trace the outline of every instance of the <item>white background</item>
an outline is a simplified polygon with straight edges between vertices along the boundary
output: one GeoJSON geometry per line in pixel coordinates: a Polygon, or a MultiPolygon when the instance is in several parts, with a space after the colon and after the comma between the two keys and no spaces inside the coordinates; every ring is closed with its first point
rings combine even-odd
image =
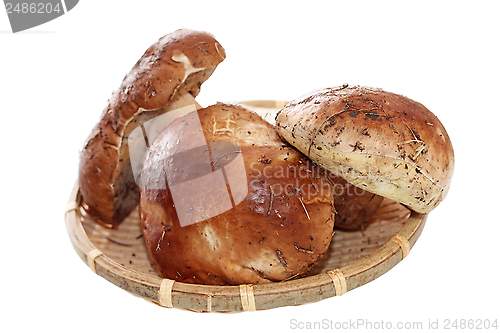
{"type": "Polygon", "coordinates": [[[239,331],[297,331],[291,322],[368,320],[374,322],[422,322],[425,329],[430,321],[438,320],[441,328],[445,319],[500,319],[498,271],[499,217],[497,211],[500,66],[498,6],[493,2],[480,1],[420,2],[300,1],[298,5],[288,1],[112,1],[82,0],[73,10],[58,19],[21,33],[11,34],[6,13],[0,13],[0,38],[1,182],[2,231],[1,236],[1,327],[17,331],[93,332],[98,331],[128,332],[239,331]],[[422,103],[437,115],[448,130],[455,148],[456,168],[449,196],[429,217],[421,237],[407,258],[382,277],[345,295],[306,305],[240,314],[199,314],[183,310],[161,308],[132,296],[92,273],[78,257],[71,246],[64,224],[64,209],[77,175],[79,151],[111,94],[148,46],[161,36],[182,27],[210,31],[226,49],[227,58],[203,86],[198,101],[205,106],[215,102],[254,99],[293,99],[314,89],[346,83],[373,86],[405,95],[422,103]]]}

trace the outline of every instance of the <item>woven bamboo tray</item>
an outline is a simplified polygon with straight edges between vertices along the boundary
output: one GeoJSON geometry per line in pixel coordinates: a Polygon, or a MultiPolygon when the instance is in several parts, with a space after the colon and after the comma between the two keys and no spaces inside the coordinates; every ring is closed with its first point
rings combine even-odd
{"type": "MultiPolygon", "coordinates": [[[[162,278],[154,264],[150,261],[140,227],[140,221],[137,209],[132,212],[117,229],[106,229],[85,215],[77,180],[71,194],[65,214],[66,226],[71,241],[76,252],[92,271],[117,286],[135,295],[165,307],[171,307],[203,312],[232,312],[262,310],[285,306],[296,305],[319,301],[323,299],[344,294],[381,276],[406,257],[422,232],[427,215],[415,213],[397,203],[386,199],[364,229],[359,231],[348,231],[336,230],[328,251],[316,267],[306,276],[288,281],[257,285],[223,286],[212,286],[181,283],[162,278]]],[[[271,122],[274,114],[285,102],[268,101],[251,101],[239,103],[255,110],[271,122]]]]}

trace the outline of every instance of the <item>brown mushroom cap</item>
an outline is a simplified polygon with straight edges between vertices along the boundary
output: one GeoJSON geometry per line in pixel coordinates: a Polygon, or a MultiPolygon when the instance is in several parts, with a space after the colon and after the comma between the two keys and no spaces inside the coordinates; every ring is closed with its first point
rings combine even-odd
{"type": "Polygon", "coordinates": [[[406,97],[374,88],[355,86],[344,86],[335,88],[325,89],[293,102],[284,107],[276,116],[276,129],[280,136],[305,154],[313,161],[360,188],[401,203],[418,213],[428,213],[440,203],[448,192],[454,168],[454,153],[450,139],[444,127],[435,115],[422,105],[406,97]]]}
{"type": "Polygon", "coordinates": [[[150,256],[165,277],[183,282],[222,285],[261,283],[284,280],[309,271],[325,253],[331,241],[335,214],[332,192],[328,190],[328,182],[323,169],[315,165],[302,154],[282,141],[272,126],[253,112],[242,107],[219,103],[177,119],[158,136],[150,148],[141,177],[140,213],[144,236],[150,256]]]}
{"type": "Polygon", "coordinates": [[[107,226],[117,226],[139,202],[139,191],[131,164],[127,138],[132,131],[146,121],[175,108],[195,103],[193,98],[199,93],[200,86],[212,73],[217,66],[225,57],[224,49],[211,35],[205,32],[183,29],[162,37],[147,50],[124,79],[119,89],[114,92],[102,114],[101,118],[92,131],[80,156],[79,184],[87,212],[95,219],[107,226]]]}
{"type": "Polygon", "coordinates": [[[335,220],[335,228],[339,229],[350,230],[362,229],[367,225],[371,218],[379,208],[384,198],[355,186],[340,177],[330,174],[329,176],[334,195],[334,203],[336,211],[335,220]]]}

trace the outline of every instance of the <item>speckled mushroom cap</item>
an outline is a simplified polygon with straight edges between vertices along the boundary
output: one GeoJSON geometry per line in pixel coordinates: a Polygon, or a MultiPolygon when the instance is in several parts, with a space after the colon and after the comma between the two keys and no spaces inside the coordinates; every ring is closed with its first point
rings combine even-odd
{"type": "Polygon", "coordinates": [[[336,174],[352,184],[376,194],[395,200],[420,213],[428,213],[440,203],[448,192],[454,168],[454,153],[450,139],[444,127],[435,115],[422,105],[406,97],[374,88],[345,85],[341,87],[324,89],[287,105],[276,115],[276,129],[279,135],[306,155],[313,161],[336,174]]]}
{"type": "Polygon", "coordinates": [[[139,190],[132,170],[130,153],[127,139],[132,131],[145,123],[149,120],[176,109],[191,104],[195,105],[194,97],[198,95],[201,85],[225,58],[225,51],[213,36],[207,32],[185,29],[181,29],[164,36],[151,45],[124,78],[118,90],[114,92],[102,113],[100,121],[96,124],[88,138],[80,155],[79,182],[87,213],[103,225],[115,228],[139,203],[139,190]]]}
{"type": "Polygon", "coordinates": [[[335,215],[333,191],[329,190],[329,181],[323,169],[316,166],[301,153],[281,140],[276,133],[273,126],[251,111],[242,107],[219,103],[176,119],[153,142],[147,156],[141,179],[140,214],[144,237],[151,258],[164,276],[179,282],[218,285],[254,284],[285,280],[306,273],[314,267],[328,249],[332,238],[335,215]],[[220,144],[230,144],[231,150],[227,151],[220,144]],[[166,184],[163,189],[157,184],[166,184]]]}

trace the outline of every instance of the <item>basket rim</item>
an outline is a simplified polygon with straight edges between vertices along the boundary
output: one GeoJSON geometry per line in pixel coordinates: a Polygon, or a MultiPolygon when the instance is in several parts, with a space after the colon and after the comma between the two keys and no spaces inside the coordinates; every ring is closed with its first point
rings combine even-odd
{"type": "Polygon", "coordinates": [[[283,100],[282,100],[260,99],[262,100],[245,100],[236,102],[235,104],[240,104],[244,106],[256,107],[267,108],[281,109],[286,105],[290,102],[289,101],[283,100]]]}
{"type": "Polygon", "coordinates": [[[80,210],[82,201],[77,180],[72,190],[65,214],[66,227],[73,247],[82,260],[98,275],[119,287],[135,295],[162,306],[179,308],[201,312],[237,312],[249,310],[261,310],[285,306],[305,304],[340,295],[374,280],[388,271],[405,258],[422,232],[428,214],[420,214],[412,211],[410,216],[401,229],[386,243],[372,253],[351,264],[335,270],[287,281],[253,285],[225,286],[202,285],[177,282],[130,269],[108,257],[93,245],[83,227],[80,210]],[[165,291],[165,281],[171,281],[169,289],[165,291]],[[167,302],[164,301],[167,294],[167,302]]]}

